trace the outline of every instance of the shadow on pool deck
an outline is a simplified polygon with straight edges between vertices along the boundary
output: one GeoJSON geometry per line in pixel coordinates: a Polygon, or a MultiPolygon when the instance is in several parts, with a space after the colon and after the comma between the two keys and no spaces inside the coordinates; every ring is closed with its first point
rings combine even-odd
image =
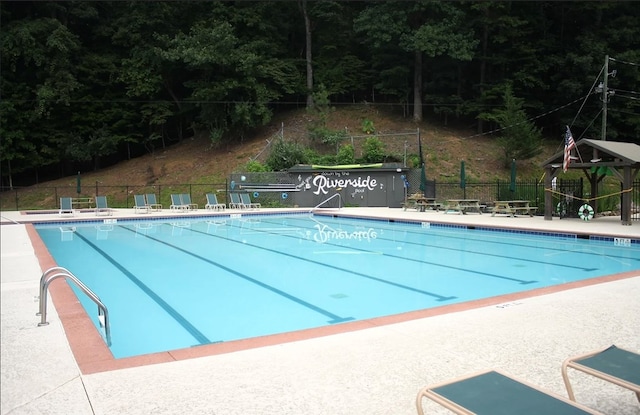
{"type": "MultiPolygon", "coordinates": [[[[80,371],[63,330],[57,297],[49,307],[49,326],[37,327],[37,284],[44,265],[39,263],[24,225],[4,225],[0,228],[2,240],[1,274],[2,325],[1,414],[178,414],[415,414],[414,398],[421,386],[495,367],[566,397],[559,369],[565,357],[612,344],[640,351],[640,272],[600,279],[598,283],[534,296],[507,298],[497,304],[493,301],[465,311],[449,309],[447,313],[389,324],[371,324],[369,329],[285,342],[265,342],[265,346],[220,354],[89,374],[80,371]]],[[[618,218],[600,218],[587,222],[569,219],[545,221],[541,218],[513,218],[484,215],[446,215],[440,212],[405,212],[396,208],[341,209],[339,213],[482,226],[502,226],[640,239],[640,223],[622,227],[618,218]]],[[[573,372],[577,400],[607,414],[640,414],[640,405],[632,392],[573,372]]],[[[131,210],[117,210],[112,218],[137,217],[131,210]]],[[[79,339],[88,354],[96,351],[89,338],[79,339]]],[[[25,217],[17,212],[2,212],[2,216],[18,221],[25,217]]],[[[435,405],[426,407],[429,413],[447,413],[435,405]]],[[[81,213],[76,218],[96,219],[92,213],[81,213]]],[[[31,221],[43,215],[27,215],[31,221]]],[[[179,214],[164,212],[165,217],[179,214]]],[[[54,214],[49,220],[61,220],[54,214]]]]}

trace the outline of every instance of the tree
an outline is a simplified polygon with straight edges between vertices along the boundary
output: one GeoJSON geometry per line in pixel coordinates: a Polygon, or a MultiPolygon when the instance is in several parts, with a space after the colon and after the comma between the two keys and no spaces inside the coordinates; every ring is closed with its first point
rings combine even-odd
{"type": "Polygon", "coordinates": [[[541,130],[535,127],[532,121],[528,119],[525,112],[522,108],[524,100],[514,97],[511,84],[507,84],[502,87],[503,107],[495,109],[487,113],[482,113],[478,116],[484,120],[494,122],[500,126],[501,130],[498,140],[503,152],[503,160],[505,167],[508,167],[513,159],[520,160],[530,159],[538,154],[541,148],[541,130]]]}
{"type": "Polygon", "coordinates": [[[392,44],[397,45],[404,51],[413,56],[413,104],[414,108],[413,117],[414,121],[421,121],[423,117],[423,56],[430,58],[445,56],[460,60],[471,60],[473,51],[478,42],[473,37],[473,32],[464,27],[464,14],[456,3],[429,1],[419,1],[415,2],[386,2],[376,3],[366,8],[355,21],[355,30],[367,34],[365,42],[375,49],[392,44]]]}

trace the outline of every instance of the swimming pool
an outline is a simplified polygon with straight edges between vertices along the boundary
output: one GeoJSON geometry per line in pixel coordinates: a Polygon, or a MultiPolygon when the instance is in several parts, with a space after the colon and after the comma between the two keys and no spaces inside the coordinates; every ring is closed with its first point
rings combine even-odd
{"type": "MultiPolygon", "coordinates": [[[[620,244],[612,240],[586,240],[570,236],[557,236],[410,223],[292,214],[281,216],[233,216],[156,221],[124,220],[103,222],[36,225],[37,230],[58,265],[68,268],[98,295],[109,309],[111,328],[111,352],[118,358],[337,324],[419,310],[638,269],[640,261],[640,250],[637,244],[620,244]]],[[[98,328],[98,321],[94,303],[76,289],[77,296],[98,328]]]]}

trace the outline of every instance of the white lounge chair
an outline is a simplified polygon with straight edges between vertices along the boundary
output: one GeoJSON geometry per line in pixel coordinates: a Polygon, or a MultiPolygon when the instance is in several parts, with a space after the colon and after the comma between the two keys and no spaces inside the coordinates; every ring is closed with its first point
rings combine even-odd
{"type": "Polygon", "coordinates": [[[191,199],[189,194],[182,194],[180,195],[182,202],[182,204],[188,206],[188,209],[195,210],[199,209],[198,208],[198,204],[192,203],[191,199]]]}
{"type": "Polygon", "coordinates": [[[178,210],[184,212],[185,212],[189,209],[188,205],[184,204],[182,198],[180,194],[171,194],[171,201],[170,210],[178,210]]]}
{"type": "Polygon", "coordinates": [[[75,211],[72,206],[72,198],[70,197],[63,197],[61,198],[60,199],[60,204],[59,215],[62,216],[66,215],[70,216],[74,216],[75,215],[75,211]]]}
{"type": "Polygon", "coordinates": [[[146,202],[145,197],[145,196],[141,194],[137,194],[135,195],[134,196],[134,213],[149,213],[149,208],[146,202]]]}
{"type": "Polygon", "coordinates": [[[239,194],[237,193],[232,193],[234,192],[230,193],[230,200],[229,207],[232,209],[248,209],[249,207],[242,202],[239,194]]]}
{"type": "Polygon", "coordinates": [[[242,203],[250,209],[258,209],[262,208],[260,203],[252,202],[249,194],[247,193],[240,193],[240,198],[242,203]]]}
{"type": "Polygon", "coordinates": [[[96,216],[105,215],[109,216],[113,215],[113,213],[112,209],[108,207],[107,199],[106,196],[96,196],[95,199],[96,205],[95,212],[96,216]]]}
{"type": "Polygon", "coordinates": [[[210,210],[218,210],[218,211],[222,210],[222,211],[226,209],[226,205],[218,202],[217,197],[214,193],[207,193],[206,196],[207,200],[207,204],[205,205],[205,209],[210,210]]]}
{"type": "Polygon", "coordinates": [[[147,194],[145,195],[146,199],[146,204],[150,211],[160,211],[163,209],[162,205],[158,203],[156,197],[155,193],[150,193],[152,194],[147,194]]]}

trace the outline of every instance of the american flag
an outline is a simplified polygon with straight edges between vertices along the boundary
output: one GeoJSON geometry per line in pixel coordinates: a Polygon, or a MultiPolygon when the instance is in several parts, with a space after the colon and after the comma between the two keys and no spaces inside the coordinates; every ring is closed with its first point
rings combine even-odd
{"type": "Polygon", "coordinates": [[[564,151],[563,170],[565,172],[567,171],[570,163],[571,157],[571,151],[575,146],[575,142],[571,132],[569,126],[566,126],[565,141],[564,151]]]}

